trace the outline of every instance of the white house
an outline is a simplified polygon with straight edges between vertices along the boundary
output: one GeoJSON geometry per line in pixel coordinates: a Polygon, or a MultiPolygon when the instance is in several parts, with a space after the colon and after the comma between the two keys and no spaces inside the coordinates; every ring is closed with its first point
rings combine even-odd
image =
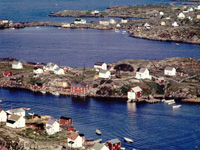
{"type": "Polygon", "coordinates": [[[33,73],[38,74],[42,74],[43,73],[43,69],[39,68],[34,68],[33,73]]]}
{"type": "Polygon", "coordinates": [[[55,119],[51,118],[47,121],[46,126],[46,131],[48,135],[51,135],[56,133],[60,131],[60,125],[59,124],[55,119]]]}
{"type": "Polygon", "coordinates": [[[23,66],[21,62],[17,61],[13,61],[12,65],[12,69],[23,69],[23,66]]]}
{"type": "Polygon", "coordinates": [[[99,21],[100,26],[101,25],[108,26],[110,22],[106,19],[103,19],[99,21]]]}
{"type": "Polygon", "coordinates": [[[0,109],[0,122],[6,122],[7,119],[7,115],[5,111],[0,109]]]}
{"type": "Polygon", "coordinates": [[[122,18],[121,21],[121,23],[128,23],[128,20],[126,18],[122,18]]]}
{"type": "Polygon", "coordinates": [[[150,24],[146,23],[144,25],[145,28],[150,29],[150,24]]]}
{"type": "Polygon", "coordinates": [[[164,14],[164,12],[159,12],[160,16],[163,16],[164,14]]]}
{"type": "Polygon", "coordinates": [[[110,24],[116,24],[116,21],[114,19],[110,19],[109,23],[110,21],[110,24]]]}
{"type": "Polygon", "coordinates": [[[167,66],[164,70],[164,75],[173,76],[177,75],[176,74],[176,69],[173,67],[169,67],[167,66]]]}
{"type": "Polygon", "coordinates": [[[177,22],[173,22],[172,25],[174,27],[178,27],[179,26],[177,22]]]}
{"type": "Polygon", "coordinates": [[[152,77],[149,75],[149,70],[146,68],[138,68],[138,70],[137,70],[135,78],[140,79],[150,79],[150,81],[152,77]]]}
{"type": "Polygon", "coordinates": [[[103,69],[99,71],[99,78],[103,78],[107,79],[110,78],[111,74],[109,70],[103,70],[103,69]]]}
{"type": "Polygon", "coordinates": [[[93,150],[109,150],[109,148],[103,144],[101,143],[95,143],[95,144],[92,149],[93,150]]]}
{"type": "Polygon", "coordinates": [[[68,147],[75,148],[79,148],[83,146],[83,139],[80,137],[82,136],[80,136],[76,133],[72,133],[68,135],[68,147]]]}
{"type": "Polygon", "coordinates": [[[139,98],[142,96],[142,90],[139,86],[135,86],[137,87],[132,88],[129,90],[127,95],[128,99],[132,99],[131,100],[139,98]]]}
{"type": "Polygon", "coordinates": [[[119,28],[122,26],[119,24],[117,24],[116,27],[119,28]]]}
{"type": "Polygon", "coordinates": [[[103,70],[107,70],[107,64],[104,62],[96,62],[94,65],[94,69],[95,71],[99,71],[103,69],[103,70]]]}
{"type": "Polygon", "coordinates": [[[25,110],[22,108],[18,108],[16,109],[11,109],[6,111],[6,114],[7,112],[8,116],[14,114],[19,116],[23,116],[24,118],[25,114],[25,110]]]}
{"type": "Polygon", "coordinates": [[[65,74],[64,69],[60,68],[56,68],[54,71],[54,74],[59,75],[64,75],[65,74]]]}
{"type": "Polygon", "coordinates": [[[86,24],[86,20],[85,19],[77,18],[76,20],[75,18],[74,24],[86,24]]]}
{"type": "Polygon", "coordinates": [[[182,13],[179,13],[177,17],[180,19],[184,19],[185,18],[185,14],[181,12],[182,13]]]}
{"type": "Polygon", "coordinates": [[[22,116],[17,115],[13,114],[9,116],[6,123],[6,126],[13,128],[20,128],[25,127],[25,118],[22,116]]]}
{"type": "Polygon", "coordinates": [[[53,63],[50,62],[45,66],[42,68],[46,71],[54,71],[57,67],[58,69],[58,65],[57,65],[53,63]]]}

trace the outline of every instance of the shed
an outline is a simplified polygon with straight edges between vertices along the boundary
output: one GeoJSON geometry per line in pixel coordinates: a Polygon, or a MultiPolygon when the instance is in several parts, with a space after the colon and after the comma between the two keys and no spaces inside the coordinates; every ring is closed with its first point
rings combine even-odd
{"type": "Polygon", "coordinates": [[[167,66],[164,70],[164,75],[173,76],[177,75],[176,74],[176,69],[173,67],[171,67],[167,66]]]}
{"type": "Polygon", "coordinates": [[[137,87],[132,88],[129,90],[127,95],[128,99],[132,99],[130,100],[140,98],[142,95],[142,90],[139,86],[135,86],[137,87]]]}
{"type": "Polygon", "coordinates": [[[84,83],[73,82],[71,85],[71,94],[76,95],[87,95],[89,93],[89,89],[90,89],[88,84],[84,83]]]}
{"type": "Polygon", "coordinates": [[[103,70],[107,70],[107,64],[104,62],[96,62],[94,65],[94,69],[95,71],[99,71],[103,69],[103,70]]]}
{"type": "Polygon", "coordinates": [[[119,150],[121,147],[121,141],[118,139],[113,139],[108,141],[104,144],[110,149],[108,150],[119,150]]]}
{"type": "Polygon", "coordinates": [[[72,125],[72,118],[61,116],[60,119],[60,124],[63,125],[72,125]]]}
{"type": "Polygon", "coordinates": [[[23,66],[21,62],[17,61],[13,61],[12,65],[12,69],[23,69],[23,66]]]}

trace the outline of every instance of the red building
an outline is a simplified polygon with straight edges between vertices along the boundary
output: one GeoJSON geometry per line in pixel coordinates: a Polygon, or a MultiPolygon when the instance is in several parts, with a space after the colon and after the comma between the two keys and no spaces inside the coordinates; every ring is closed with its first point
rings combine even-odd
{"type": "Polygon", "coordinates": [[[13,75],[12,72],[8,71],[7,71],[6,71],[0,75],[3,75],[1,76],[8,77],[13,75]]]}
{"type": "Polygon", "coordinates": [[[79,83],[75,82],[71,84],[71,94],[74,95],[87,95],[89,92],[89,85],[88,85],[85,83],[79,83]]]}
{"type": "Polygon", "coordinates": [[[63,125],[72,125],[72,118],[68,118],[68,117],[61,116],[60,120],[60,124],[63,125]]]}
{"type": "Polygon", "coordinates": [[[110,149],[108,150],[119,150],[121,147],[121,141],[118,139],[113,139],[108,141],[104,144],[110,149]]]}
{"type": "Polygon", "coordinates": [[[37,89],[41,89],[42,87],[42,83],[35,83],[34,88],[37,89]]]}

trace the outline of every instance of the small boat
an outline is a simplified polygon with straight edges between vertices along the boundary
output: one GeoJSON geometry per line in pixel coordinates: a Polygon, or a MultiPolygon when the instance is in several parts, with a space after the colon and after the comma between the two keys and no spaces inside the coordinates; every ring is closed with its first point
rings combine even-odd
{"type": "Polygon", "coordinates": [[[126,31],[122,31],[122,34],[126,34],[126,31]]]}
{"type": "Polygon", "coordinates": [[[39,91],[43,94],[46,94],[46,91],[39,91]]]}
{"type": "Polygon", "coordinates": [[[101,135],[101,131],[98,129],[96,129],[96,133],[97,135],[101,135]]]}
{"type": "Polygon", "coordinates": [[[164,102],[167,100],[163,99],[160,101],[164,102]]]}
{"type": "Polygon", "coordinates": [[[24,110],[30,110],[32,108],[23,107],[24,110]]]}
{"type": "Polygon", "coordinates": [[[115,29],[115,32],[120,32],[120,30],[119,29],[115,29]]]}
{"type": "Polygon", "coordinates": [[[172,100],[166,100],[163,102],[168,103],[175,102],[173,98],[172,100]]]}
{"type": "Polygon", "coordinates": [[[129,138],[125,137],[124,136],[124,140],[129,143],[133,143],[133,140],[129,138]]]}
{"type": "Polygon", "coordinates": [[[174,104],[176,102],[169,102],[168,105],[174,104]]]}
{"type": "Polygon", "coordinates": [[[3,100],[0,100],[0,102],[3,102],[3,100]]]}
{"type": "Polygon", "coordinates": [[[61,95],[57,92],[52,92],[53,95],[57,96],[61,95]]]}
{"type": "Polygon", "coordinates": [[[33,116],[35,114],[33,113],[28,113],[28,115],[33,116]]]}
{"type": "Polygon", "coordinates": [[[121,147],[120,150],[125,150],[125,147],[121,147]]]}
{"type": "Polygon", "coordinates": [[[179,108],[183,105],[174,105],[173,108],[179,108]]]}

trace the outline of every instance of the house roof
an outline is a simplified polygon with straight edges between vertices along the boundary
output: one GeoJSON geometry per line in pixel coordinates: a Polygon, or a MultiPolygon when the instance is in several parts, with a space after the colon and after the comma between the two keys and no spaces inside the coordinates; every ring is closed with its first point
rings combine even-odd
{"type": "Polygon", "coordinates": [[[135,87],[130,90],[132,90],[137,93],[138,92],[142,91],[142,89],[138,86],[135,87]]]}
{"type": "Polygon", "coordinates": [[[86,88],[86,85],[88,84],[84,83],[73,82],[71,85],[71,87],[86,88]]]}
{"type": "Polygon", "coordinates": [[[164,69],[167,70],[172,71],[174,67],[170,67],[168,66],[164,69]]]}
{"type": "Polygon", "coordinates": [[[13,121],[18,121],[19,120],[21,116],[15,115],[13,114],[7,119],[13,121]]]}
{"type": "Polygon", "coordinates": [[[53,125],[56,121],[55,119],[51,118],[47,121],[48,126],[49,125],[53,125]]]}
{"type": "Polygon", "coordinates": [[[95,145],[93,147],[94,150],[101,150],[104,146],[104,144],[99,143],[95,143],[95,145]]]}
{"type": "Polygon", "coordinates": [[[106,142],[108,142],[112,144],[115,144],[121,142],[120,140],[116,138],[117,139],[113,139],[106,142]]]}
{"type": "Polygon", "coordinates": [[[18,113],[22,112],[24,112],[26,111],[22,108],[18,108],[16,109],[12,109],[5,111],[9,114],[18,113]]]}
{"type": "Polygon", "coordinates": [[[59,69],[61,68],[57,68],[53,70],[58,71],[61,70],[59,69]]]}
{"type": "Polygon", "coordinates": [[[74,140],[79,136],[77,133],[72,133],[68,135],[68,138],[74,140]]]}
{"type": "Polygon", "coordinates": [[[137,72],[144,73],[147,68],[138,68],[137,72]]]}
{"type": "Polygon", "coordinates": [[[15,64],[16,65],[20,63],[21,62],[15,61],[14,60],[12,64],[15,64]]]}
{"type": "Polygon", "coordinates": [[[72,119],[72,118],[61,116],[60,119],[63,119],[67,120],[72,119]]]}
{"type": "Polygon", "coordinates": [[[109,72],[109,70],[105,70],[101,69],[99,72],[99,73],[103,73],[104,74],[108,72],[109,72]]]}
{"type": "Polygon", "coordinates": [[[102,66],[103,63],[104,65],[104,62],[97,62],[93,65],[102,66]]]}

